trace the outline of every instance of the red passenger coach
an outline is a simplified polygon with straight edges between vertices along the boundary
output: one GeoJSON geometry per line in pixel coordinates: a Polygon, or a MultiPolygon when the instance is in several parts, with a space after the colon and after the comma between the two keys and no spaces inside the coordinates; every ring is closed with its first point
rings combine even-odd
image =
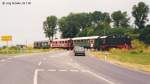
{"type": "Polygon", "coordinates": [[[50,42],[50,47],[53,48],[58,48],[71,49],[73,48],[73,43],[71,39],[69,38],[67,39],[56,39],[50,42]]]}

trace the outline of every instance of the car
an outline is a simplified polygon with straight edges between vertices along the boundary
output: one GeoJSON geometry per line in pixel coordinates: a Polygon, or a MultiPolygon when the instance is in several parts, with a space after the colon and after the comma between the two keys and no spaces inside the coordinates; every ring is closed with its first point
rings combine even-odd
{"type": "Polygon", "coordinates": [[[79,55],[82,56],[80,55],[85,56],[85,49],[84,48],[79,46],[75,46],[74,49],[74,55],[77,56],[79,55]]]}

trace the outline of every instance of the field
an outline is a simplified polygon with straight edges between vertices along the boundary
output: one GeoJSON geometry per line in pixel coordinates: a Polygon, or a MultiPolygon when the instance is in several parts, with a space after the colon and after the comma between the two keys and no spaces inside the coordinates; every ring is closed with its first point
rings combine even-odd
{"type": "Polygon", "coordinates": [[[22,49],[14,48],[1,48],[0,51],[0,56],[7,55],[7,56],[18,55],[23,54],[34,53],[47,52],[54,50],[57,50],[55,49],[40,49],[26,48],[22,49]]]}
{"type": "Polygon", "coordinates": [[[98,51],[91,51],[90,54],[91,54],[102,60],[105,60],[106,59],[105,56],[107,55],[107,61],[109,61],[115,64],[123,65],[123,66],[134,69],[139,70],[150,72],[150,47],[146,46],[148,47],[143,47],[143,46],[139,45],[135,45],[138,46],[138,48],[131,49],[130,50],[124,49],[112,49],[109,51],[108,52],[109,54],[106,54],[106,52],[98,51]],[[142,47],[140,48],[139,48],[140,46],[142,47]]]}

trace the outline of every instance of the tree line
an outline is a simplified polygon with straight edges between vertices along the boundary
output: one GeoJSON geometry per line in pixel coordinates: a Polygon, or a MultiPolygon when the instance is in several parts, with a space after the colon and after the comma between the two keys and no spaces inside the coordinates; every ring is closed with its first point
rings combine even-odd
{"type": "Polygon", "coordinates": [[[148,20],[148,15],[150,11],[149,6],[143,2],[139,2],[139,3],[133,6],[132,11],[132,16],[134,19],[134,25],[130,23],[131,17],[129,17],[127,12],[125,11],[115,11],[111,14],[107,12],[96,11],[87,13],[83,12],[84,13],[70,13],[69,15],[62,17],[59,19],[55,16],[48,16],[44,22],[43,23],[43,27],[46,38],[47,36],[49,39],[53,39],[57,31],[60,31],[62,34],[62,38],[70,38],[80,36],[84,36],[103,35],[126,35],[130,36],[134,39],[138,39],[148,44],[150,44],[150,24],[148,24],[149,18],[148,20]]]}

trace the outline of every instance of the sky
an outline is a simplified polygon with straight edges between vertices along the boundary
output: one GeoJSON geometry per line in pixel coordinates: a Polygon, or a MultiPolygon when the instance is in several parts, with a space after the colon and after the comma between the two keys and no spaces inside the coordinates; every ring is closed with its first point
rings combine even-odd
{"type": "MultiPolygon", "coordinates": [[[[127,11],[130,17],[131,17],[131,13],[133,5],[137,4],[138,2],[142,1],[149,5],[150,7],[150,0],[1,0],[0,3],[0,36],[6,35],[10,35],[13,36],[13,40],[9,43],[12,44],[20,44],[31,43],[34,41],[46,40],[45,36],[43,32],[42,25],[43,22],[46,18],[48,16],[54,15],[60,18],[63,16],[65,16],[72,12],[74,13],[87,12],[99,11],[113,13],[111,12],[120,10],[124,11],[127,11]],[[18,1],[21,2],[26,1],[31,3],[30,5],[26,4],[27,5],[3,5],[2,3],[3,1],[8,2],[18,1]]],[[[5,42],[0,41],[0,45],[3,44],[5,44],[5,42]]],[[[149,15],[149,20],[150,18],[150,13],[149,15]]]]}

